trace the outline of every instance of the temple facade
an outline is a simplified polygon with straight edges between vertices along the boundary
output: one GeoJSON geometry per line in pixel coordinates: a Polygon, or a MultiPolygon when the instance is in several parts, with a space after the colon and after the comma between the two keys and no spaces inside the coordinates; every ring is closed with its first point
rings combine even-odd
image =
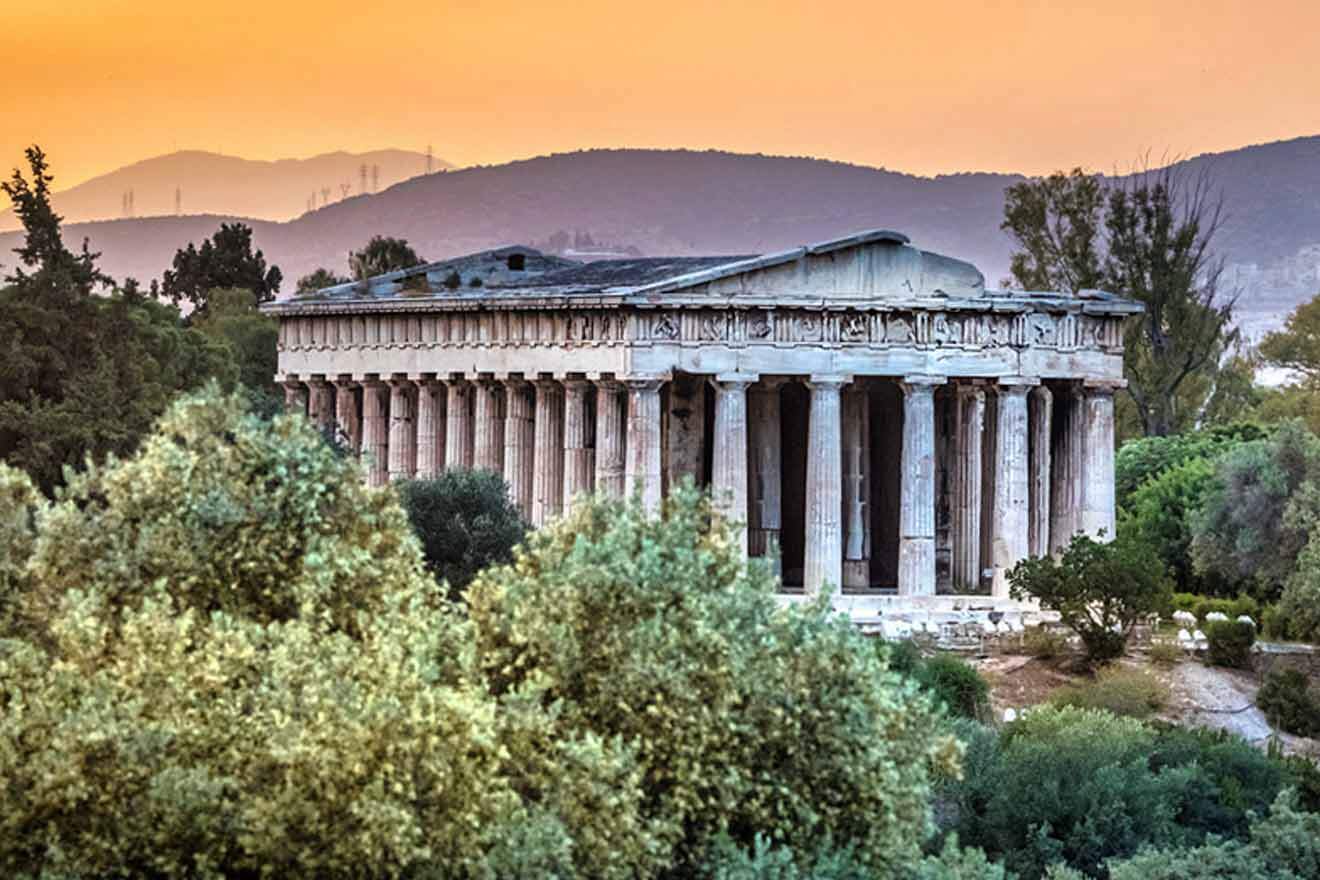
{"type": "Polygon", "coordinates": [[[917,249],[898,232],[872,231],[772,255],[573,262],[514,246],[325,289],[264,307],[279,320],[279,372],[288,400],[362,454],[371,484],[465,467],[501,473],[517,506],[535,526],[546,523],[581,493],[637,493],[653,508],[685,477],[711,488],[724,515],[742,523],[746,553],[776,558],[786,591],[812,593],[831,583],[848,595],[1006,597],[1006,573],[1019,559],[1058,550],[1076,533],[1114,534],[1114,393],[1122,384],[1123,324],[1141,306],[1100,291],[1071,294],[988,290],[974,265],[917,249]]]}

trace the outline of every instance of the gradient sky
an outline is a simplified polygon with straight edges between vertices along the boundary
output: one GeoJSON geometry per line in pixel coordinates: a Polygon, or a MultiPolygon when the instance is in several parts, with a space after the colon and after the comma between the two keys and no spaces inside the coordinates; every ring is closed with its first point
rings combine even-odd
{"type": "Polygon", "coordinates": [[[19,163],[23,146],[38,141],[52,157],[59,189],[141,158],[180,149],[206,149],[262,159],[389,147],[426,149],[459,164],[487,163],[594,146],[690,147],[827,157],[925,174],[962,170],[1045,171],[1081,164],[1101,170],[1128,165],[1142,152],[1183,156],[1320,132],[1320,3],[1315,0],[1105,0],[1101,2],[955,2],[924,0],[901,3],[578,2],[509,4],[428,0],[281,0],[193,3],[176,0],[0,0],[0,169],[19,163]]]}

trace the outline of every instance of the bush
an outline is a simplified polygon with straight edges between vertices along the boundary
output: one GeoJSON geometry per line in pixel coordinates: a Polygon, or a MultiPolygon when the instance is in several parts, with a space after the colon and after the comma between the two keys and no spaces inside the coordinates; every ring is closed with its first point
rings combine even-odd
{"type": "Polygon", "coordinates": [[[1320,442],[1298,422],[1281,425],[1271,438],[1243,444],[1226,453],[1217,463],[1215,478],[1194,525],[1195,536],[1190,547],[1197,572],[1250,583],[1256,595],[1267,600],[1276,597],[1283,584],[1296,568],[1298,556],[1307,540],[1307,526],[1289,513],[1289,506],[1303,485],[1320,471],[1320,442]]]}
{"type": "Polygon", "coordinates": [[[704,859],[707,842],[723,830],[744,850],[759,832],[796,851],[815,852],[829,840],[849,843],[862,863],[879,871],[917,861],[928,818],[929,762],[957,755],[954,742],[931,736],[935,720],[928,700],[884,666],[864,637],[821,602],[796,611],[780,611],[774,597],[775,579],[763,565],[744,566],[733,534],[704,498],[688,485],[675,488],[665,502],[661,520],[649,517],[637,498],[625,502],[596,499],[576,506],[563,519],[532,534],[511,565],[486,569],[473,583],[467,595],[486,681],[495,695],[542,705],[555,717],[548,738],[592,736],[634,744],[640,764],[643,817],[661,863],[676,876],[693,873],[704,859]]]}
{"type": "Polygon", "coordinates": [[[1257,693],[1256,704],[1272,724],[1289,733],[1308,737],[1320,734],[1320,706],[1309,690],[1309,682],[1305,674],[1296,668],[1287,667],[1271,670],[1257,693]]]}
{"type": "Polygon", "coordinates": [[[1193,523],[1214,480],[1215,466],[1210,459],[1197,457],[1187,460],[1165,470],[1147,481],[1134,491],[1119,522],[1119,530],[1149,545],[1160,557],[1178,587],[1201,589],[1214,585],[1215,578],[1211,576],[1209,586],[1193,569],[1189,550],[1193,537],[1193,523]]]}
{"type": "Polygon", "coordinates": [[[1068,650],[1068,641],[1067,636],[1044,625],[1026,628],[1023,638],[1023,650],[1029,655],[1039,659],[1051,659],[1066,654],[1068,650]]]}
{"type": "Polygon", "coordinates": [[[1064,623],[1081,637],[1089,660],[1104,662],[1122,655],[1132,628],[1138,621],[1168,606],[1170,591],[1161,562],[1147,546],[1133,539],[1121,537],[1112,543],[1099,543],[1084,534],[1075,536],[1058,561],[1048,557],[1027,559],[1017,564],[1008,574],[1012,596],[1017,599],[1036,598],[1046,608],[1059,612],[1064,623]]]}
{"type": "Polygon", "coordinates": [[[750,849],[741,849],[726,835],[720,835],[696,876],[710,880],[878,880],[882,876],[889,880],[1006,880],[1007,876],[1002,866],[989,862],[980,850],[959,848],[956,834],[947,837],[940,851],[883,875],[874,874],[848,849],[827,848],[804,857],[788,848],[774,845],[762,835],[757,835],[750,849]]]}
{"type": "Polygon", "coordinates": [[[1156,735],[1138,721],[1095,710],[1048,706],[1037,708],[988,741],[968,745],[964,780],[945,787],[954,829],[964,844],[979,848],[1025,880],[1041,877],[1049,865],[1059,861],[1097,877],[1106,858],[1134,854],[1143,844],[1179,837],[1175,818],[1191,774],[1183,772],[1153,773],[1146,763],[1156,735]]]}
{"type": "Polygon", "coordinates": [[[8,794],[0,808],[0,872],[7,876],[328,876],[559,874],[630,877],[651,860],[651,843],[638,823],[639,779],[631,751],[622,743],[562,732],[550,739],[551,720],[537,706],[493,700],[473,665],[472,634],[425,572],[417,544],[393,492],[367,489],[353,463],[337,455],[301,417],[256,418],[235,398],[211,393],[176,403],[133,459],[89,468],[38,520],[21,601],[41,630],[0,646],[0,774],[8,794]]]}
{"type": "Polygon", "coordinates": [[[886,641],[882,639],[876,639],[877,648],[885,659],[888,668],[898,674],[907,677],[914,676],[923,663],[920,647],[912,639],[902,639],[894,641],[886,641]]]}
{"type": "MultiPolygon", "coordinates": [[[[1291,638],[1289,623],[1289,619],[1281,610],[1279,605],[1269,605],[1263,607],[1261,611],[1261,634],[1270,639],[1283,640],[1291,638]]],[[[1287,587],[1285,587],[1285,596],[1287,593],[1287,587]]]]}
{"type": "Polygon", "coordinates": [[[1157,664],[1165,666],[1176,664],[1182,660],[1184,655],[1183,648],[1175,640],[1164,638],[1159,638],[1152,640],[1148,650],[1148,655],[1151,661],[1157,664]]]}
{"type": "Polygon", "coordinates": [[[25,473],[0,462],[0,639],[18,634],[18,604],[26,583],[25,567],[32,553],[36,538],[36,519],[45,506],[45,500],[25,473]]]}
{"type": "Polygon", "coordinates": [[[1277,760],[1240,738],[1218,731],[1198,731],[1121,717],[1102,711],[1046,705],[998,731],[970,722],[955,723],[955,730],[965,744],[964,773],[960,780],[946,780],[940,791],[941,828],[957,832],[963,844],[980,848],[1024,880],[1045,876],[1068,877],[1067,867],[1093,877],[1104,877],[1108,860],[1129,857],[1148,847],[1197,846],[1212,838],[1243,840],[1250,834],[1253,816],[1263,815],[1283,790],[1307,781],[1293,762],[1277,760]]]}
{"type": "Polygon", "coordinates": [[[448,585],[451,598],[457,599],[479,571],[491,564],[512,562],[514,547],[523,540],[528,527],[508,497],[506,484],[499,475],[484,471],[448,471],[433,479],[404,481],[397,484],[401,502],[421,545],[427,569],[438,581],[448,585]]]}
{"type": "Polygon", "coordinates": [[[1133,669],[1112,667],[1100,671],[1091,681],[1062,687],[1052,695],[1050,702],[1057,706],[1106,710],[1116,715],[1140,719],[1148,718],[1167,704],[1170,695],[1169,686],[1150,673],[1133,669]]]}
{"type": "Polygon", "coordinates": [[[1275,610],[1276,616],[1272,623],[1281,636],[1310,643],[1320,642],[1320,531],[1316,537],[1310,540],[1298,559],[1297,569],[1287,581],[1275,610]]]}
{"type": "Polygon", "coordinates": [[[971,664],[953,655],[940,653],[923,662],[915,672],[916,680],[923,689],[932,695],[936,703],[953,716],[983,721],[988,716],[990,707],[988,683],[971,664]]]}
{"type": "Polygon", "coordinates": [[[1248,668],[1251,660],[1251,650],[1256,638],[1256,627],[1252,624],[1231,619],[1211,622],[1206,631],[1208,643],[1207,658],[1212,665],[1239,668],[1248,668]]]}

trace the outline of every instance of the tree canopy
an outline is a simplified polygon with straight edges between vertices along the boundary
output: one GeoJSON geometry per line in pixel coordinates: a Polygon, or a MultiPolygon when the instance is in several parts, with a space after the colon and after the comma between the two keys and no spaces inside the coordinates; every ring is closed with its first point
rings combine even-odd
{"type": "Polygon", "coordinates": [[[0,459],[24,469],[47,493],[64,480],[64,468],[81,466],[86,458],[128,454],[178,391],[197,387],[210,376],[232,384],[238,373],[231,353],[224,346],[181,325],[177,309],[144,298],[131,281],[102,297],[95,288],[113,286],[85,245],[77,255],[64,246],[60,219],[49,203],[50,175],[44,153],[36,146],[28,150],[29,177],[16,170],[3,186],[24,226],[24,244],[17,250],[21,265],[6,279],[8,286],[0,290],[0,459]]]}
{"type": "Polygon", "coordinates": [[[1230,326],[1236,294],[1220,289],[1221,264],[1211,249],[1221,218],[1220,205],[1205,177],[1187,178],[1168,168],[1138,173],[1111,184],[1080,170],[1016,184],[1006,191],[1003,227],[1019,245],[1011,260],[1012,282],[1027,289],[1059,289],[1070,292],[1097,286],[1141,302],[1146,311],[1129,322],[1124,336],[1127,391],[1146,435],[1166,435],[1193,422],[1214,396],[1219,361],[1237,340],[1230,326]]]}
{"type": "Polygon", "coordinates": [[[353,279],[360,281],[388,272],[419,266],[425,262],[404,239],[377,235],[372,237],[362,250],[350,252],[348,260],[353,279]]]}
{"type": "Polygon", "coordinates": [[[252,228],[242,223],[222,224],[220,229],[198,247],[192,243],[176,252],[171,269],[165,271],[161,291],[177,305],[187,302],[198,312],[203,312],[209,307],[207,298],[211,290],[236,288],[250,290],[258,303],[274,300],[283,278],[279,267],[267,266],[262,250],[252,250],[252,228]]]}

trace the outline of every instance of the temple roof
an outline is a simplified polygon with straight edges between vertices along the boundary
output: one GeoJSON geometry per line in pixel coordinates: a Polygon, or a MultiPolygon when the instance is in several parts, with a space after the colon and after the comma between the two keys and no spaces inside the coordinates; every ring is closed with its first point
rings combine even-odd
{"type": "Polygon", "coordinates": [[[1077,294],[986,290],[982,273],[970,263],[913,247],[904,234],[880,228],[761,256],[644,257],[578,262],[523,246],[504,247],[388,273],[362,281],[333,286],[268,305],[267,310],[277,313],[299,311],[302,305],[325,307],[414,302],[423,303],[506,301],[512,298],[559,299],[610,297],[621,302],[695,304],[712,300],[783,303],[926,303],[934,299],[969,308],[1004,306],[1073,306],[1086,300],[1087,310],[1126,313],[1140,312],[1140,305],[1101,291],[1084,291],[1077,294]]]}

